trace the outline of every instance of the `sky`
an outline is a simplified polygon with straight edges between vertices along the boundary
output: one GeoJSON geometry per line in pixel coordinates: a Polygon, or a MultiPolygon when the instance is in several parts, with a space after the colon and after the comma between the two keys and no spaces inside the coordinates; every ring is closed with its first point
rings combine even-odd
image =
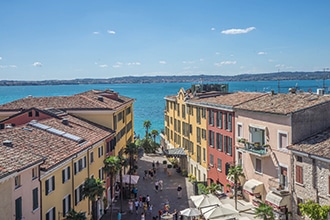
{"type": "Polygon", "coordinates": [[[313,1],[281,0],[163,0],[60,0],[52,1],[30,0],[24,1],[12,0],[0,2],[0,80],[62,80],[82,78],[108,78],[126,76],[191,75],[235,75],[249,73],[253,74],[288,71],[330,71],[330,1],[326,0],[313,1]]]}

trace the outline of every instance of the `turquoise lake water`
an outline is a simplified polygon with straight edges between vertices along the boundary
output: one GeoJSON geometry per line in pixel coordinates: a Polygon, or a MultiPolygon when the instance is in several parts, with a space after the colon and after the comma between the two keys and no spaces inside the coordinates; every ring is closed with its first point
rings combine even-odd
{"type": "MultiPolygon", "coordinates": [[[[0,104],[5,103],[31,95],[36,97],[45,96],[64,96],[78,93],[93,89],[101,89],[99,90],[111,89],[121,94],[135,99],[134,108],[134,127],[136,134],[144,135],[143,121],[150,120],[152,124],[151,129],[155,129],[160,132],[164,127],[164,114],[165,102],[164,97],[170,95],[176,95],[180,88],[189,89],[193,83],[149,83],[147,84],[99,84],[77,85],[65,85],[43,86],[0,86],[0,104]]],[[[292,87],[298,86],[298,89],[306,91],[310,90],[316,93],[316,89],[324,86],[322,85],[330,85],[330,80],[323,81],[321,80],[293,80],[291,81],[259,81],[237,82],[220,82],[223,83],[229,83],[229,92],[242,91],[248,91],[269,92],[272,90],[282,93],[287,93],[289,88],[292,87]]],[[[328,86],[325,91],[329,91],[328,86]]]]}

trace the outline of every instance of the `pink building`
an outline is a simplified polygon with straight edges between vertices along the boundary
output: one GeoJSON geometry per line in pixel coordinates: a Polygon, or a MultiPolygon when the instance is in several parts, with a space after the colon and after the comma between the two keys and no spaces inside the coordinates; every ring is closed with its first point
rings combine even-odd
{"type": "Polygon", "coordinates": [[[291,94],[277,94],[271,93],[240,105],[236,106],[236,146],[237,148],[236,163],[243,166],[245,177],[245,182],[243,186],[243,194],[244,198],[257,205],[261,202],[265,202],[273,207],[275,212],[278,216],[283,216],[291,210],[292,204],[291,194],[292,190],[291,186],[292,182],[291,173],[293,172],[291,162],[291,154],[287,147],[323,130],[328,126],[330,119],[330,112],[326,109],[330,109],[330,96],[321,96],[309,93],[291,94]]]}
{"type": "Polygon", "coordinates": [[[12,144],[9,139],[0,144],[0,159],[1,163],[0,176],[0,191],[1,195],[0,206],[1,219],[33,219],[37,220],[40,219],[40,193],[39,170],[39,166],[44,160],[42,157],[28,152],[21,154],[21,149],[13,148],[12,144]]]}

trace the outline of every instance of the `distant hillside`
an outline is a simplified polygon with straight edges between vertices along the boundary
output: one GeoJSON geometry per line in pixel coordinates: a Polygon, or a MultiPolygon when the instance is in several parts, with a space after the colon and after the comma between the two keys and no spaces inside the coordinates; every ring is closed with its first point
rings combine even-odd
{"type": "Polygon", "coordinates": [[[329,79],[330,72],[320,72],[278,72],[274,73],[252,74],[243,74],[231,76],[215,75],[202,75],[180,76],[172,75],[174,76],[133,76],[117,77],[105,79],[99,79],[87,78],[83,79],[63,80],[54,80],[32,81],[6,80],[0,80],[0,86],[6,86],[29,85],[60,85],[91,84],[110,84],[133,83],[150,83],[173,82],[200,82],[201,80],[204,82],[212,82],[235,81],[258,81],[281,80],[306,80],[329,79]]]}

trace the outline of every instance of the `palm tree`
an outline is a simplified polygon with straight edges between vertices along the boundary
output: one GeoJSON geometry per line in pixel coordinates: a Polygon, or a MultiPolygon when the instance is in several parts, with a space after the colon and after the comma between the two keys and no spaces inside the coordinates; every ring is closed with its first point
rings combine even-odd
{"type": "Polygon", "coordinates": [[[259,207],[255,208],[255,218],[262,218],[264,220],[273,220],[275,219],[272,207],[264,203],[260,203],[259,207]]]}
{"type": "Polygon", "coordinates": [[[154,140],[154,142],[156,142],[156,138],[159,134],[158,130],[155,130],[155,129],[151,131],[151,134],[154,140]]]}
{"type": "Polygon", "coordinates": [[[71,209],[67,214],[65,218],[65,220],[87,220],[86,216],[84,215],[87,213],[83,212],[80,212],[82,211],[77,212],[73,209],[71,209]]]}
{"type": "Polygon", "coordinates": [[[96,212],[97,207],[96,200],[97,202],[97,197],[101,197],[102,196],[105,189],[103,185],[103,181],[99,180],[101,179],[87,178],[84,183],[82,192],[84,200],[86,198],[88,198],[92,203],[92,219],[95,220],[97,219],[97,210],[96,212]]]}
{"type": "Polygon", "coordinates": [[[145,120],[143,124],[143,127],[146,129],[146,133],[145,138],[148,139],[148,136],[149,132],[148,132],[150,127],[151,127],[152,124],[151,123],[149,120],[145,120]]]}
{"type": "MultiPolygon", "coordinates": [[[[110,188],[111,200],[113,197],[113,190],[114,180],[115,176],[119,173],[119,170],[121,170],[121,161],[119,157],[117,156],[110,156],[104,160],[104,165],[103,169],[107,174],[110,178],[110,188]]],[[[111,205],[110,215],[110,219],[112,216],[112,208],[113,206],[111,205]]]]}
{"type": "Polygon", "coordinates": [[[235,204],[235,208],[237,211],[237,192],[238,184],[240,181],[239,177],[244,177],[243,169],[242,167],[238,165],[239,166],[232,166],[229,168],[227,176],[234,181],[234,190],[235,204]]]}
{"type": "Polygon", "coordinates": [[[207,186],[206,189],[208,193],[215,194],[216,192],[221,190],[221,186],[219,184],[211,183],[211,185],[207,186]]]}
{"type": "MultiPolygon", "coordinates": [[[[132,171],[133,168],[135,164],[134,163],[134,154],[135,156],[138,152],[138,148],[135,143],[131,143],[125,146],[127,147],[124,149],[124,153],[129,156],[129,162],[130,170],[132,171]]],[[[129,192],[131,192],[131,178],[130,176],[129,187],[129,192]]],[[[131,172],[128,174],[130,175],[133,173],[131,172]]]]}

